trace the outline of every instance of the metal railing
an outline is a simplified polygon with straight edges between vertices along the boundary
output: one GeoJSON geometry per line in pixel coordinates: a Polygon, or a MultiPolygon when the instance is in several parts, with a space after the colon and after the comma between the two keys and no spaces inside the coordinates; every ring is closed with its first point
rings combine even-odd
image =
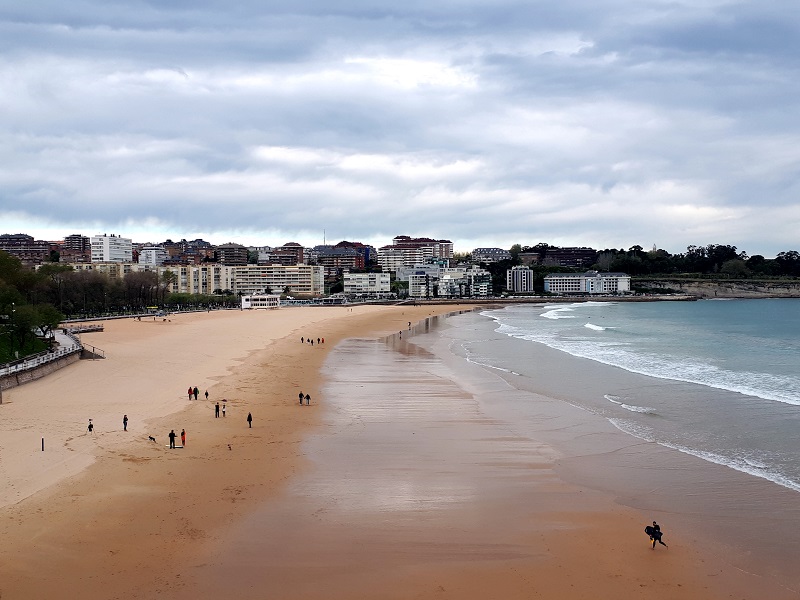
{"type": "Polygon", "coordinates": [[[82,350],[82,345],[78,342],[68,346],[60,346],[56,349],[51,350],[38,353],[0,366],[0,376],[4,376],[36,368],[82,350]]]}

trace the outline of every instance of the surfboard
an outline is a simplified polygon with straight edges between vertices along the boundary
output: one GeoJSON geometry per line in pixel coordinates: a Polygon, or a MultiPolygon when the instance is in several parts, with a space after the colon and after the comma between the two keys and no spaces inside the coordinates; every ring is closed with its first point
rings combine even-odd
{"type": "MultiPolygon", "coordinates": [[[[184,446],[175,445],[174,449],[180,449],[184,448],[184,446]]],[[[164,447],[170,448],[169,444],[164,447]]]]}

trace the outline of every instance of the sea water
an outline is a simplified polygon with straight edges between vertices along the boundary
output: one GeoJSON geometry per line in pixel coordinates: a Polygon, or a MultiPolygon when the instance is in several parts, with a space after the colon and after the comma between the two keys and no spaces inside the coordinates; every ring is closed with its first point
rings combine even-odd
{"type": "Polygon", "coordinates": [[[452,350],[466,360],[500,372],[510,383],[528,381],[532,388],[599,415],[626,434],[755,476],[795,491],[800,491],[800,301],[789,299],[758,300],[708,300],[693,302],[566,302],[562,304],[516,305],[451,319],[466,333],[455,335],[452,350]],[[559,382],[558,375],[543,373],[541,362],[529,359],[534,348],[525,345],[540,345],[596,364],[614,367],[602,376],[584,378],[569,376],[559,382]]]}

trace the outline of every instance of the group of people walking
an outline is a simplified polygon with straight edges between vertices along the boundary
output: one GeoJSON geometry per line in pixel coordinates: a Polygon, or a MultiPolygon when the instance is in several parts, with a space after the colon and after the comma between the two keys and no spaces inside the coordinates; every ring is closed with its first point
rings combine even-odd
{"type": "Polygon", "coordinates": [[[302,406],[304,402],[305,399],[305,405],[310,405],[310,401],[311,399],[310,395],[306,394],[304,395],[302,391],[300,391],[298,396],[299,400],[299,404],[302,406]]]}
{"type": "MultiPolygon", "coordinates": [[[[191,399],[197,400],[199,395],[199,390],[197,386],[189,386],[187,391],[188,393],[188,400],[193,400],[191,399]]],[[[208,401],[209,394],[208,390],[205,390],[205,397],[208,401]]]]}
{"type": "MultiPolygon", "coordinates": [[[[312,338],[307,338],[303,336],[302,338],[301,336],[301,343],[305,343],[308,342],[312,347],[314,344],[314,339],[312,338]]],[[[319,346],[319,344],[324,344],[324,338],[318,338],[320,337],[316,338],[316,342],[319,346]]]]}

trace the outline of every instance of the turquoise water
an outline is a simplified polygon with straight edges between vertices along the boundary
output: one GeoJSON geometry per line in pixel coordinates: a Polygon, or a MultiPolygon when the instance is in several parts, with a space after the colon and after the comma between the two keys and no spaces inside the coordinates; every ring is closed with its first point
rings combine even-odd
{"type": "Polygon", "coordinates": [[[514,341],[513,348],[494,337],[464,347],[469,360],[533,381],[541,377],[540,365],[525,359],[525,350],[518,342],[537,344],[648,378],[635,385],[614,370],[589,382],[565,382],[565,387],[572,386],[569,401],[606,418],[621,431],[770,481],[800,492],[800,301],[788,299],[642,303],[574,303],[515,306],[483,312],[482,317],[491,319],[494,335],[514,341]]]}

